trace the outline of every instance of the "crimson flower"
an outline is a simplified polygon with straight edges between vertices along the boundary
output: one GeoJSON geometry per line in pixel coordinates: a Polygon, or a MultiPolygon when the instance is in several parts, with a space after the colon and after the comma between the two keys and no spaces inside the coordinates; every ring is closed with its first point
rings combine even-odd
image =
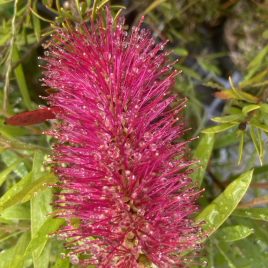
{"type": "Polygon", "coordinates": [[[60,122],[56,128],[50,132],[58,141],[53,150],[53,158],[55,171],[59,178],[59,190],[55,201],[57,216],[66,219],[66,224],[57,234],[60,238],[64,239],[72,262],[80,266],[93,264],[99,267],[120,267],[125,268],[146,267],[152,265],[159,267],[184,267],[191,261],[182,256],[199,246],[200,238],[200,227],[196,226],[191,216],[198,209],[195,203],[199,193],[193,186],[189,175],[191,162],[185,158],[188,142],[178,140],[185,132],[182,113],[185,106],[185,100],[176,101],[170,90],[178,73],[168,60],[168,54],[162,51],[166,43],[156,43],[148,30],[141,28],[141,23],[128,33],[125,29],[123,16],[114,21],[108,10],[106,19],[100,18],[88,25],[84,24],[77,30],[60,29],[52,37],[44,58],[46,62],[43,81],[47,86],[58,90],[49,96],[49,104],[60,111],[57,116],[60,122]]]}

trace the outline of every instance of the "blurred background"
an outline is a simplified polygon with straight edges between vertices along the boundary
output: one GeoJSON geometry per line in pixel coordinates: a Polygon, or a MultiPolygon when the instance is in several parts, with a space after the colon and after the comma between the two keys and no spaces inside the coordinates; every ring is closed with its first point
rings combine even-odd
{"type": "Polygon", "coordinates": [[[17,127],[4,124],[6,118],[17,113],[33,110],[46,105],[44,98],[50,91],[42,85],[41,66],[43,55],[51,34],[56,27],[63,27],[69,23],[76,26],[88,20],[92,7],[97,17],[105,5],[110,4],[115,17],[121,13],[125,15],[127,26],[136,25],[142,16],[145,16],[143,27],[149,28],[156,40],[169,40],[170,59],[179,59],[175,67],[183,72],[178,76],[173,91],[179,98],[186,96],[188,100],[188,107],[185,112],[185,124],[190,128],[185,138],[200,137],[192,142],[190,158],[202,160],[192,175],[193,180],[197,187],[206,188],[200,201],[201,213],[193,216],[199,221],[206,221],[205,229],[209,235],[203,248],[197,257],[197,264],[189,267],[200,267],[204,264],[211,268],[268,268],[268,158],[267,154],[268,106],[268,0],[157,0],[153,1],[141,0],[109,1],[71,0],[67,1],[55,0],[0,0],[0,192],[0,268],[44,267],[72,267],[73,265],[68,258],[64,258],[66,253],[62,242],[54,239],[52,234],[63,222],[49,216],[53,209],[51,205],[53,191],[49,186],[58,180],[47,165],[51,146],[51,138],[41,133],[52,126],[54,122],[47,122],[33,126],[17,127]]]}

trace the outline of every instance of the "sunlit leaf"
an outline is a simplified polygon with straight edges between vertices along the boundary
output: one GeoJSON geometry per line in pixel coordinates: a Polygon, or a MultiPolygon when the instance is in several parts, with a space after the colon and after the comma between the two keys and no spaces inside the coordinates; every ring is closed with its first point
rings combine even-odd
{"type": "Polygon", "coordinates": [[[264,103],[263,102],[260,106],[261,111],[265,113],[268,113],[268,104],[264,103]]]}
{"type": "Polygon", "coordinates": [[[208,128],[203,130],[202,133],[219,133],[229,129],[233,127],[237,126],[238,123],[226,123],[224,124],[223,124],[216,126],[208,128]]]}
{"type": "Polygon", "coordinates": [[[11,207],[7,209],[6,209],[1,213],[0,218],[0,219],[11,220],[30,220],[30,210],[29,206],[23,205],[16,205],[11,207]]]}
{"type": "Polygon", "coordinates": [[[204,229],[209,236],[217,230],[226,220],[230,216],[237,206],[245,194],[248,188],[252,178],[253,170],[251,170],[241,175],[235,180],[230,184],[228,186],[217,198],[213,200],[211,204],[210,204],[197,216],[196,221],[198,222],[205,221],[204,229]]]}
{"type": "Polygon", "coordinates": [[[47,187],[47,184],[55,183],[56,179],[56,178],[54,174],[49,173],[45,175],[33,182],[31,182],[32,180],[32,173],[30,173],[11,188],[1,197],[0,202],[0,212],[9,207],[20,203],[23,203],[31,199],[32,196],[47,187]]]}
{"type": "Polygon", "coordinates": [[[23,257],[25,250],[26,249],[30,239],[30,235],[29,232],[25,232],[27,233],[22,234],[14,248],[12,259],[10,260],[9,264],[5,264],[7,265],[6,268],[20,268],[24,267],[24,259],[23,257]]]}
{"type": "Polygon", "coordinates": [[[251,104],[251,105],[244,106],[242,110],[243,114],[247,115],[249,112],[250,112],[258,109],[262,106],[258,105],[251,104]]]}
{"type": "Polygon", "coordinates": [[[231,77],[229,77],[229,82],[231,86],[231,88],[233,92],[237,99],[243,100],[251,103],[255,103],[258,102],[258,98],[256,96],[252,95],[251,94],[241,90],[237,88],[236,87],[233,82],[231,77]]]}
{"type": "Polygon", "coordinates": [[[25,254],[26,256],[32,252],[35,251],[36,253],[36,257],[38,257],[41,255],[44,248],[49,239],[49,235],[58,230],[60,226],[64,224],[65,221],[62,219],[54,219],[50,217],[44,223],[32,238],[26,250],[25,254]]]}
{"type": "Polygon", "coordinates": [[[212,121],[220,123],[225,123],[238,122],[244,119],[244,117],[242,113],[241,114],[237,114],[224,116],[220,117],[215,117],[211,119],[212,121]]]}
{"type": "Polygon", "coordinates": [[[56,261],[55,266],[54,264],[53,268],[69,268],[70,264],[69,260],[65,258],[64,260],[62,257],[58,257],[58,259],[56,261]]]}
{"type": "MultiPolygon", "coordinates": [[[[33,238],[44,223],[52,211],[52,208],[50,204],[52,201],[52,193],[50,188],[40,192],[32,197],[31,202],[31,234],[33,238]]],[[[33,181],[35,181],[42,176],[44,172],[41,172],[44,159],[44,155],[41,151],[36,151],[34,157],[32,173],[33,173],[33,181]]],[[[47,267],[46,264],[48,260],[48,255],[50,248],[49,246],[46,251],[42,254],[38,256],[39,252],[33,251],[32,252],[33,259],[34,265],[37,268],[47,267]]]]}

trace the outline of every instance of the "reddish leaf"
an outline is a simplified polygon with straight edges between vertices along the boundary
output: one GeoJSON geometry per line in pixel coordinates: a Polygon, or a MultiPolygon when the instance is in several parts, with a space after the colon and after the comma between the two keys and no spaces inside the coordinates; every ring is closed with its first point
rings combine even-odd
{"type": "Polygon", "coordinates": [[[56,115],[56,114],[60,112],[60,109],[56,107],[47,107],[36,110],[27,112],[22,112],[24,113],[17,114],[7,119],[6,119],[5,123],[9,125],[18,126],[24,126],[42,123],[46,120],[51,119],[55,119],[56,115]]]}

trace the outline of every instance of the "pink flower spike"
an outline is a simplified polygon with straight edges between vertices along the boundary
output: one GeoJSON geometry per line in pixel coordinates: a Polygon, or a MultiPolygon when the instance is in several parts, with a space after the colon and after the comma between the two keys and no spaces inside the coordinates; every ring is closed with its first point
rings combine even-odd
{"type": "Polygon", "coordinates": [[[61,28],[52,37],[51,44],[44,58],[46,62],[43,81],[49,87],[58,90],[54,94],[49,96],[49,104],[62,111],[56,115],[60,122],[57,127],[49,132],[59,141],[53,150],[54,169],[59,178],[60,191],[56,196],[55,205],[57,209],[57,216],[66,220],[66,225],[58,232],[58,236],[66,240],[66,246],[70,251],[69,255],[72,263],[80,266],[95,265],[102,268],[118,267],[125,268],[148,267],[153,264],[160,268],[183,267],[194,261],[194,257],[182,257],[189,252],[200,247],[200,227],[193,222],[192,216],[198,209],[196,200],[200,194],[192,185],[189,167],[192,163],[186,158],[187,142],[178,142],[185,131],[182,112],[185,106],[185,101],[176,102],[170,91],[177,74],[163,51],[165,43],[156,43],[148,30],[139,27],[133,27],[130,33],[124,30],[124,20],[121,16],[115,24],[108,9],[105,21],[101,16],[89,26],[83,24],[77,32],[61,28]]]}

